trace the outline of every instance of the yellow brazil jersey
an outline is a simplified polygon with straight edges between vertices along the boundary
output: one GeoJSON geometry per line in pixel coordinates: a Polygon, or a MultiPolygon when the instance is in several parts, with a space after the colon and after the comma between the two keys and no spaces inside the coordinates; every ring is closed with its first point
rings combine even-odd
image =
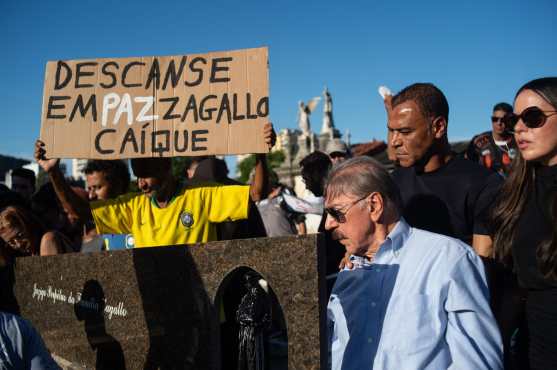
{"type": "Polygon", "coordinates": [[[214,223],[226,221],[233,221],[248,218],[249,185],[234,185],[230,186],[211,184],[198,186],[187,186],[181,189],[165,208],[160,208],[148,197],[140,193],[125,194],[114,199],[91,202],[92,213],[99,234],[133,234],[135,247],[146,247],[172,245],[189,244],[216,240],[216,229],[214,223]]]}

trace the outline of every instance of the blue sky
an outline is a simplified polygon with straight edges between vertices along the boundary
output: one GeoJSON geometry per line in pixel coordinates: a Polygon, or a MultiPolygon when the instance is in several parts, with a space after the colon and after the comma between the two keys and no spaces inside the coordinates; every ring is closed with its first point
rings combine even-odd
{"type": "MultiPolygon", "coordinates": [[[[48,60],[185,54],[263,46],[268,46],[270,54],[270,116],[277,129],[296,126],[297,101],[320,95],[326,84],[333,95],[335,125],[343,132],[349,128],[353,143],[386,138],[385,113],[376,88],[383,83],[396,91],[414,82],[433,82],[445,92],[450,104],[449,139],[455,140],[465,139],[490,128],[491,106],[500,101],[512,101],[515,92],[524,83],[533,78],[557,74],[557,0],[508,1],[403,1],[381,0],[355,1],[141,1],[75,1],[1,0],[0,5],[0,42],[2,49],[0,63],[0,106],[4,133],[0,137],[0,153],[31,158],[35,138],[39,135],[44,69],[48,60]]],[[[320,129],[322,115],[320,106],[312,118],[312,128],[320,129]]]]}

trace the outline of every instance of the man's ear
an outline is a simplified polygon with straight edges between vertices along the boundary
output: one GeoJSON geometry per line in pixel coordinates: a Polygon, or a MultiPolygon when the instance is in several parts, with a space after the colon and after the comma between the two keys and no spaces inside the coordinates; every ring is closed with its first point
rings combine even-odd
{"type": "Polygon", "coordinates": [[[447,135],[447,120],[443,117],[442,116],[438,116],[432,121],[432,125],[431,125],[433,132],[434,136],[436,139],[440,139],[447,135]]]}
{"type": "Polygon", "coordinates": [[[384,201],[381,194],[377,192],[375,192],[370,194],[368,201],[370,216],[371,220],[375,222],[378,222],[382,216],[384,212],[384,201]]]}

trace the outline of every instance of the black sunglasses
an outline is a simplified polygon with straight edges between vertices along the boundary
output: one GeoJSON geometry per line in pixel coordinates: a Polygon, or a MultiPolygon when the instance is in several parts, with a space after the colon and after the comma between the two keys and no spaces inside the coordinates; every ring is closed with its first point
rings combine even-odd
{"type": "Polygon", "coordinates": [[[529,107],[520,114],[509,113],[503,118],[503,122],[508,130],[514,132],[514,129],[519,120],[522,120],[525,126],[529,128],[537,128],[542,127],[545,123],[548,117],[557,114],[557,111],[543,111],[537,107],[529,107]]]}
{"type": "Polygon", "coordinates": [[[346,215],[353,206],[362,200],[366,198],[367,198],[368,195],[365,196],[354,201],[347,206],[342,207],[347,209],[343,212],[337,209],[333,208],[325,208],[324,211],[329,215],[338,223],[345,223],[346,221],[346,215]]]}
{"type": "Polygon", "coordinates": [[[492,116],[491,119],[492,123],[495,123],[500,121],[502,122],[504,118],[505,117],[500,117],[492,116]]]}

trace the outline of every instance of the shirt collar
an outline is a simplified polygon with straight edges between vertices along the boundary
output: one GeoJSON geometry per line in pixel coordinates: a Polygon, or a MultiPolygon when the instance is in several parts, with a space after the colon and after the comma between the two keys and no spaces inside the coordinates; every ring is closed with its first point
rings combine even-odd
{"type": "Polygon", "coordinates": [[[381,254],[387,253],[390,250],[394,259],[398,258],[401,249],[404,245],[409,236],[411,229],[407,222],[401,217],[393,229],[387,236],[385,240],[381,245],[377,253],[376,258],[381,254]]]}
{"type": "Polygon", "coordinates": [[[410,234],[411,230],[410,226],[408,224],[405,219],[401,217],[391,232],[387,236],[386,240],[390,240],[393,252],[396,257],[401,248],[403,247],[410,234]]]}
{"type": "Polygon", "coordinates": [[[373,261],[369,261],[367,258],[359,256],[351,255],[350,259],[357,269],[365,266],[369,266],[381,259],[381,255],[388,252],[390,249],[394,258],[398,258],[401,249],[405,244],[411,232],[411,228],[405,220],[401,217],[391,232],[387,236],[384,242],[381,244],[373,261]]]}
{"type": "MultiPolygon", "coordinates": [[[[166,206],[167,207],[175,200],[178,195],[178,194],[181,189],[180,190],[178,185],[170,198],[166,206]]],[[[151,196],[150,197],[151,204],[156,208],[161,208],[156,198],[156,193],[151,196]]]]}

